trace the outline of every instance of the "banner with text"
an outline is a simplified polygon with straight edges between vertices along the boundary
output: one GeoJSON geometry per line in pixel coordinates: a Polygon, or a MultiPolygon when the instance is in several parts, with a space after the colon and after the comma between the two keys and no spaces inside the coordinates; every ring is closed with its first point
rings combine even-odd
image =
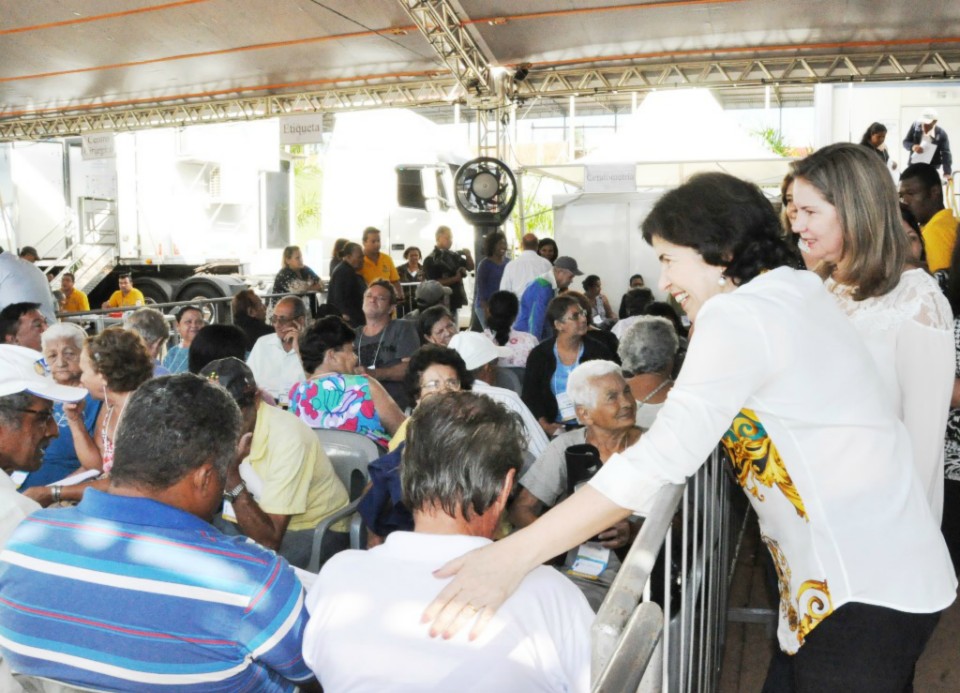
{"type": "Polygon", "coordinates": [[[297,144],[318,143],[322,142],[323,128],[323,113],[294,116],[279,117],[280,137],[281,145],[290,144],[297,144]]]}
{"type": "Polygon", "coordinates": [[[86,160],[112,158],[116,157],[115,142],[115,137],[113,133],[96,133],[82,135],[81,151],[82,159],[86,160]]]}
{"type": "Polygon", "coordinates": [[[584,176],[584,192],[592,193],[597,192],[636,192],[636,164],[606,164],[604,165],[586,165],[584,176]]]}

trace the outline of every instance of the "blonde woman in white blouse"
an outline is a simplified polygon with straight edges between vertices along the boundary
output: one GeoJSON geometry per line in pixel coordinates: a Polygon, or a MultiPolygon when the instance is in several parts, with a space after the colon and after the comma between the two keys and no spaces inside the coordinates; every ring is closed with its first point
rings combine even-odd
{"type": "Polygon", "coordinates": [[[436,573],[440,577],[456,575],[427,610],[434,634],[449,634],[472,622],[475,635],[530,569],[635,512],[646,512],[664,484],[681,483],[698,469],[719,441],[727,448],[736,477],[758,515],[762,536],[777,568],[781,603],[778,636],[780,650],[771,666],[767,690],[901,692],[909,683],[916,663],[943,610],[955,599],[957,584],[947,549],[914,470],[909,436],[882,396],[882,383],[861,338],[816,274],[787,267],[791,258],[772,207],[757,187],[722,173],[700,174],[660,199],[643,224],[644,238],[653,245],[661,264],[660,288],[672,294],[696,325],[684,365],[655,422],[636,444],[609,459],[589,483],[520,532],[449,563],[436,573]]]}
{"type": "Polygon", "coordinates": [[[907,428],[912,446],[914,463],[935,519],[939,522],[943,512],[944,452],[942,444],[952,395],[955,353],[951,307],[934,280],[925,270],[908,267],[909,243],[902,227],[896,191],[882,161],[870,150],[859,145],[843,143],[825,147],[793,165],[796,214],[793,224],[802,252],[816,263],[816,270],[864,340],[880,373],[885,400],[907,428]]]}

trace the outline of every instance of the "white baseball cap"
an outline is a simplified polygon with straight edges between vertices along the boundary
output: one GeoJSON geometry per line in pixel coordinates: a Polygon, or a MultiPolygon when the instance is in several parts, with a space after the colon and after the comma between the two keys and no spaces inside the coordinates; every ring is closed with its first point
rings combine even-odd
{"type": "Polygon", "coordinates": [[[449,348],[454,349],[460,355],[469,371],[473,371],[498,358],[509,356],[511,352],[510,348],[498,346],[486,336],[478,332],[467,331],[457,333],[450,341],[449,348]]]}
{"type": "Polygon", "coordinates": [[[938,120],[938,114],[936,110],[932,108],[927,108],[922,112],[920,116],[920,120],[923,124],[928,125],[938,120]]]}
{"type": "Polygon", "coordinates": [[[74,402],[83,399],[87,394],[86,388],[60,385],[47,375],[42,363],[42,353],[31,349],[15,345],[3,344],[0,348],[0,397],[23,392],[27,392],[44,399],[56,401],[74,402]]]}

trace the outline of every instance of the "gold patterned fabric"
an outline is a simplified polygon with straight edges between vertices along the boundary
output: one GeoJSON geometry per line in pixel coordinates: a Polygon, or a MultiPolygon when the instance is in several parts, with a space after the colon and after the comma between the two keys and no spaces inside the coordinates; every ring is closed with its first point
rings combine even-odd
{"type": "Polygon", "coordinates": [[[721,441],[729,456],[739,484],[748,493],[762,503],[765,499],[759,486],[770,488],[776,486],[792,504],[801,518],[808,519],[802,500],[791,479],[776,447],[770,439],[754,411],[742,408],[721,441]]]}

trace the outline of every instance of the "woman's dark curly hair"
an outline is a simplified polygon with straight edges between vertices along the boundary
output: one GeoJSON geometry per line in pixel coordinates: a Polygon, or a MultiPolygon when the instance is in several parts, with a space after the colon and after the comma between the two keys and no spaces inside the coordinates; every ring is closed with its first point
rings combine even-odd
{"type": "Polygon", "coordinates": [[[483,240],[483,251],[485,256],[489,257],[493,256],[497,244],[501,241],[506,242],[506,237],[504,233],[499,231],[497,231],[487,235],[483,240]]]}
{"type": "Polygon", "coordinates": [[[353,342],[356,336],[355,331],[338,316],[329,316],[320,319],[299,336],[299,345],[301,361],[305,372],[308,376],[323,362],[326,352],[332,349],[337,349],[353,342]]]}
{"type": "Polygon", "coordinates": [[[115,392],[132,392],[153,376],[154,364],[141,337],[136,333],[117,327],[113,327],[87,339],[85,346],[96,371],[106,379],[108,387],[115,392]]]}
{"type": "Polygon", "coordinates": [[[423,373],[432,365],[444,365],[452,367],[456,372],[460,382],[461,390],[470,390],[474,380],[473,376],[467,369],[465,363],[459,354],[453,349],[432,344],[428,344],[415,351],[408,363],[408,368],[403,382],[405,390],[411,400],[415,402],[419,401],[421,390],[420,380],[423,373]]]}
{"type": "Polygon", "coordinates": [[[670,243],[696,250],[707,264],[725,267],[724,274],[738,286],[748,282],[764,271],[791,264],[790,252],[781,237],[781,224],[772,206],[758,187],[728,174],[710,172],[695,175],[686,183],[662,196],[642,224],[643,237],[649,244],[655,236],[670,243]]]}

